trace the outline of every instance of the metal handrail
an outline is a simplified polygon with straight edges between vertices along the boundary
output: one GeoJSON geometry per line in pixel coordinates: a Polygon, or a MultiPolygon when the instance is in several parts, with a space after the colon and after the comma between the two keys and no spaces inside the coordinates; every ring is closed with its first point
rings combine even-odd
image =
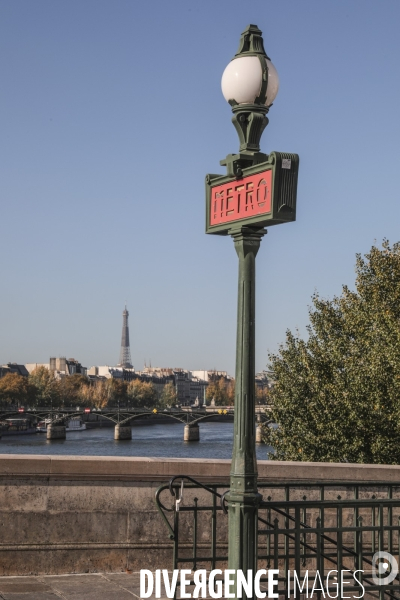
{"type": "MultiPolygon", "coordinates": [[[[342,558],[357,558],[362,564],[373,565],[365,548],[359,552],[347,545],[341,543],[342,532],[351,532],[355,534],[364,532],[374,537],[376,532],[400,531],[400,516],[398,525],[392,525],[392,509],[400,506],[400,499],[392,499],[392,488],[400,486],[389,482],[371,482],[353,485],[356,498],[329,500],[323,499],[325,488],[344,485],[349,486],[349,482],[332,481],[321,484],[290,482],[283,484],[260,483],[260,487],[277,488],[286,488],[286,495],[289,499],[289,490],[293,488],[318,488],[322,497],[318,500],[308,500],[304,495],[303,500],[281,500],[273,501],[269,496],[268,501],[261,502],[260,509],[268,509],[282,516],[286,522],[296,522],[297,529],[290,529],[287,525],[282,529],[278,527],[276,518],[274,523],[259,514],[258,519],[259,523],[266,526],[269,530],[259,530],[260,535],[275,536],[273,540],[278,540],[277,535],[283,535],[285,539],[289,540],[318,558],[327,560],[334,565],[342,565],[342,558]],[[309,508],[318,509],[323,516],[325,509],[345,509],[354,508],[356,516],[359,509],[371,508],[375,516],[377,507],[381,513],[384,507],[390,515],[390,523],[383,525],[382,519],[377,526],[373,515],[371,524],[364,525],[328,527],[320,527],[321,520],[318,516],[316,528],[307,524],[304,519],[298,519],[300,507],[304,508],[304,516],[309,508]],[[367,487],[368,483],[376,487],[388,488],[388,498],[376,498],[362,499],[358,498],[358,488],[367,487]],[[304,530],[317,536],[317,543],[315,546],[307,542],[304,530]],[[321,543],[322,539],[337,549],[334,554],[326,551],[321,543]],[[326,534],[330,532],[338,532],[338,540],[326,534]],[[296,518],[289,512],[293,507],[296,512],[296,518]]],[[[214,562],[227,559],[216,555],[215,522],[217,511],[227,513],[224,500],[228,490],[220,494],[217,489],[229,485],[222,483],[206,485],[186,474],[172,477],[168,485],[160,486],[156,493],[157,506],[169,530],[170,539],[174,541],[174,569],[179,562],[193,562],[194,566],[199,558],[196,553],[197,541],[197,515],[199,511],[211,510],[214,529],[212,533],[212,552],[210,557],[202,556],[201,561],[211,561],[212,568],[216,568],[214,562]],[[193,558],[179,557],[178,511],[193,511],[195,520],[193,550],[193,558]],[[194,506],[181,506],[184,481],[187,489],[202,489],[210,493],[213,498],[213,506],[197,506],[198,499],[194,498],[194,506]],[[177,498],[178,504],[170,508],[165,507],[160,500],[160,493],[168,489],[172,497],[177,498]],[[175,513],[174,528],[172,527],[163,511],[175,513]],[[219,508],[215,503],[217,499],[221,500],[219,508]]],[[[378,587],[370,584],[372,576],[367,573],[362,576],[367,585],[368,593],[373,596],[378,587]]],[[[379,589],[380,593],[397,600],[399,596],[394,594],[394,589],[379,589]]],[[[288,560],[291,555],[288,549],[280,556],[288,560]]],[[[375,538],[371,538],[371,556],[375,546],[375,538]]],[[[312,557],[308,554],[302,554],[304,561],[312,557]]],[[[346,569],[353,574],[355,569],[346,569]]],[[[399,582],[399,575],[394,579],[399,582]]]]}

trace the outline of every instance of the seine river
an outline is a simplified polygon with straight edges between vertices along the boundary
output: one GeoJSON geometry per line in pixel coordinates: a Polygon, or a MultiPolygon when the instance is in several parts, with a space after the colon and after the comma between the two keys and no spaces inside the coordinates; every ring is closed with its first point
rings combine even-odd
{"type": "MultiPolygon", "coordinates": [[[[232,458],[233,432],[233,423],[205,422],[200,425],[200,442],[183,442],[183,423],[167,424],[137,425],[132,428],[132,440],[122,441],[113,441],[114,429],[110,427],[74,432],[68,432],[66,440],[56,440],[48,441],[45,434],[32,434],[8,436],[3,436],[0,440],[0,454],[37,454],[115,456],[197,458],[228,459],[232,458]]],[[[263,444],[257,444],[257,459],[262,460],[267,459],[267,453],[271,449],[263,444]]]]}

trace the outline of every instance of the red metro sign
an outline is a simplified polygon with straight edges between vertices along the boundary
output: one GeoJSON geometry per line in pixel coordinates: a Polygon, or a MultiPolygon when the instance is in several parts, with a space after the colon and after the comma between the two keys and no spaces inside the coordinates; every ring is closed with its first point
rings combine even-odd
{"type": "Polygon", "coordinates": [[[250,175],[240,180],[227,183],[217,186],[211,188],[210,226],[218,225],[228,223],[242,219],[259,215],[263,215],[271,212],[272,170],[270,170],[254,175],[250,175]]]}
{"type": "Polygon", "coordinates": [[[232,230],[238,227],[246,226],[259,228],[296,220],[296,204],[299,157],[295,154],[274,152],[269,155],[267,162],[243,169],[243,177],[237,178],[226,175],[206,175],[206,233],[226,235],[232,230]]]}

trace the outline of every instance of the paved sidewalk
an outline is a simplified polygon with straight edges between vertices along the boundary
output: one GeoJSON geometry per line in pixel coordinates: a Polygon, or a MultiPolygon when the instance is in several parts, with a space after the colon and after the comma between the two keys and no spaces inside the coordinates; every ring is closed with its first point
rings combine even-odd
{"type": "MultiPolygon", "coordinates": [[[[128,573],[104,573],[57,575],[0,577],[0,600],[127,600],[140,599],[140,572],[130,572],[128,573]]],[[[161,589],[161,600],[168,600],[165,591],[163,583],[161,589]]],[[[192,594],[195,586],[187,586],[186,592],[192,594]]],[[[261,589],[266,592],[266,586],[261,584],[261,589]]],[[[178,586],[177,598],[180,599],[180,591],[178,586]]],[[[155,600],[154,594],[148,600],[155,600]]]]}
{"type": "Polygon", "coordinates": [[[0,577],[0,600],[129,600],[139,599],[139,572],[129,574],[125,573],[106,574],[102,573],[96,574],[87,574],[19,577],[0,577]]]}

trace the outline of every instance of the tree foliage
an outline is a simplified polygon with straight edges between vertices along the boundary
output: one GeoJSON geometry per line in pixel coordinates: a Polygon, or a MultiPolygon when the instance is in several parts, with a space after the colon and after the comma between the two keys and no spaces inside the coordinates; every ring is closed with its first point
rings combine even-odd
{"type": "Polygon", "coordinates": [[[175,406],[177,402],[176,388],[173,382],[168,382],[164,387],[158,401],[159,406],[163,408],[169,408],[175,406]]]}
{"type": "Polygon", "coordinates": [[[135,379],[128,384],[127,392],[128,398],[134,407],[142,408],[155,406],[157,403],[157,392],[155,386],[150,382],[144,382],[138,379],[135,379]]]}
{"type": "Polygon", "coordinates": [[[258,387],[256,384],[255,394],[255,398],[256,404],[264,405],[269,404],[270,400],[270,392],[268,388],[266,387],[258,387]]]}
{"type": "Polygon", "coordinates": [[[85,389],[90,386],[89,380],[84,376],[80,374],[75,374],[61,378],[56,382],[57,386],[57,393],[63,406],[74,406],[81,403],[85,396],[85,389]]]}
{"type": "Polygon", "coordinates": [[[43,366],[39,366],[30,373],[28,380],[34,391],[34,402],[40,406],[46,406],[53,402],[53,405],[72,406],[80,404],[84,396],[83,390],[90,385],[89,380],[84,376],[80,374],[75,374],[57,379],[52,371],[43,366]]]}
{"type": "Polygon", "coordinates": [[[31,383],[29,382],[27,377],[22,376],[16,373],[7,373],[4,377],[0,378],[0,403],[23,406],[33,401],[35,396],[35,390],[31,383]]]}
{"type": "Polygon", "coordinates": [[[50,404],[50,402],[58,403],[60,400],[60,391],[58,383],[53,372],[43,366],[39,366],[32,371],[28,378],[30,384],[34,387],[35,393],[35,400],[36,404],[43,406],[50,404]]]}
{"type": "Polygon", "coordinates": [[[115,404],[118,402],[122,402],[126,401],[127,395],[127,388],[128,386],[126,382],[120,379],[109,378],[107,382],[109,391],[109,404],[115,404]]]}
{"type": "MultiPolygon", "coordinates": [[[[115,406],[118,402],[124,407],[128,402],[131,406],[140,408],[157,406],[158,397],[156,388],[152,383],[135,380],[129,383],[118,379],[111,378],[92,382],[86,377],[80,374],[75,374],[59,378],[55,377],[54,372],[43,366],[39,366],[27,377],[10,372],[0,379],[0,403],[14,405],[58,406],[73,407],[83,404],[87,407],[103,408],[108,405],[115,406]]],[[[176,404],[176,390],[168,388],[161,396],[161,404],[176,404]]]]}
{"type": "Polygon", "coordinates": [[[228,380],[223,377],[214,377],[209,384],[207,388],[206,395],[206,400],[209,401],[214,400],[216,406],[234,406],[235,390],[235,380],[228,380]]]}
{"type": "Polygon", "coordinates": [[[110,393],[110,389],[109,380],[99,380],[89,385],[83,384],[80,389],[80,396],[81,400],[85,405],[87,407],[93,407],[98,409],[106,407],[109,401],[110,393]]]}
{"type": "Polygon", "coordinates": [[[327,301],[314,294],[309,312],[308,340],[301,339],[298,333],[287,332],[286,341],[270,359],[276,382],[271,394],[273,417],[279,427],[265,429],[265,440],[276,449],[273,458],[283,460],[400,464],[400,242],[391,246],[386,239],[381,248],[373,246],[366,256],[356,255],[356,289],[352,292],[344,285],[341,296],[327,301]]]}

